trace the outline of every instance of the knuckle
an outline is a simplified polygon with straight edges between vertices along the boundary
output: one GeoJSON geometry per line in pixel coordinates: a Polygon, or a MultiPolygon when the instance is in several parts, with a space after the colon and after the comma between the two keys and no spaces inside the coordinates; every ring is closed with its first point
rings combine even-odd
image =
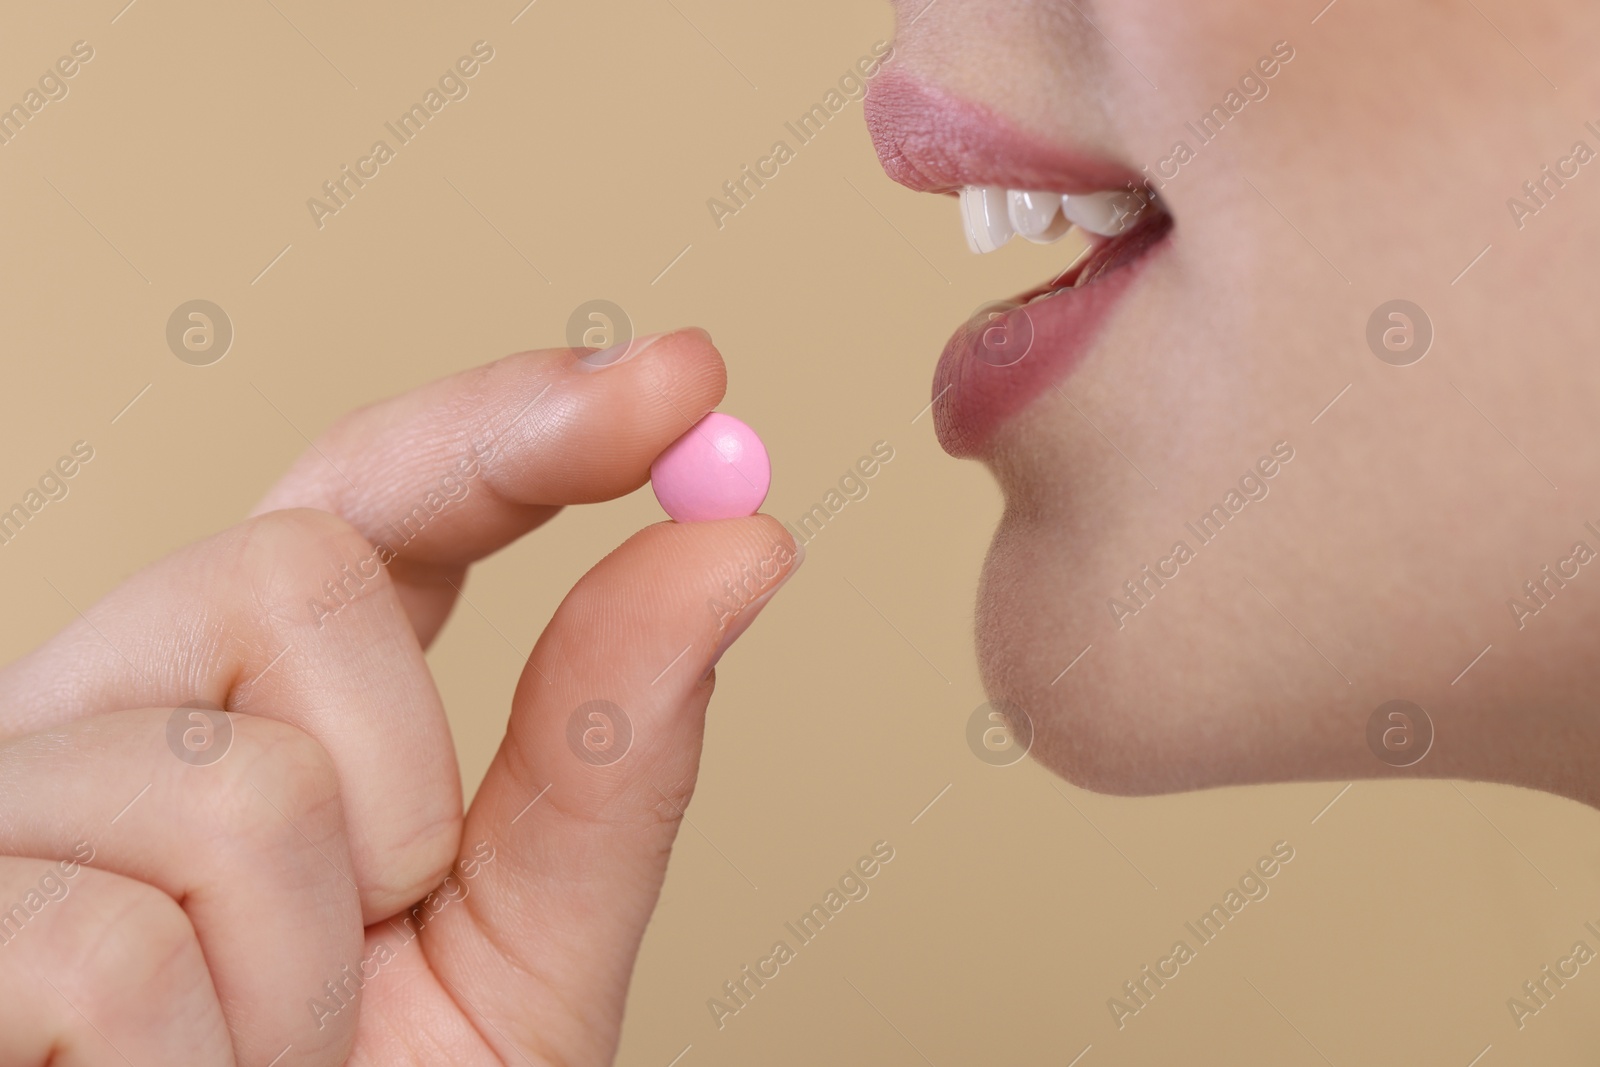
{"type": "Polygon", "coordinates": [[[654,824],[675,826],[680,822],[693,794],[694,784],[691,778],[664,789],[652,786],[646,811],[654,824]]]}
{"type": "Polygon", "coordinates": [[[310,508],[293,508],[265,513],[246,521],[245,562],[266,567],[269,572],[283,563],[343,559],[371,548],[367,539],[348,522],[331,512],[310,508]]]}
{"type": "Polygon", "coordinates": [[[174,990],[191,979],[199,960],[198,940],[185,912],[170,896],[141,882],[88,868],[81,868],[64,906],[49,917],[48,950],[64,980],[70,980],[87,1002],[99,1004],[123,997],[129,989],[139,989],[151,995],[174,990]]]}
{"type": "Polygon", "coordinates": [[[339,832],[342,816],[337,775],[331,757],[314,738],[292,726],[260,716],[234,715],[234,736],[228,756],[209,769],[222,772],[195,776],[200,793],[192,799],[205,819],[205,831],[218,859],[225,864],[243,855],[280,857],[286,852],[303,847],[302,833],[314,841],[339,832]]]}
{"type": "Polygon", "coordinates": [[[307,508],[297,508],[265,513],[247,521],[238,563],[261,610],[269,617],[303,615],[308,597],[320,597],[329,592],[342,603],[351,603],[390,588],[390,577],[373,544],[351,524],[333,513],[307,508]]]}
{"type": "Polygon", "coordinates": [[[420,831],[411,839],[405,851],[369,873],[362,884],[363,899],[377,914],[393,914],[414,903],[449,876],[457,860],[461,834],[461,818],[450,817],[420,831]]]}

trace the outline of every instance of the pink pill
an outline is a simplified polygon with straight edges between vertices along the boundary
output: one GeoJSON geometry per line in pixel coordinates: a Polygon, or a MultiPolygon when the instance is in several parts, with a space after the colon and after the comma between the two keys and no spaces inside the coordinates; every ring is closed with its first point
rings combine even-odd
{"type": "Polygon", "coordinates": [[[763,503],[770,485],[770,461],[762,441],[748,425],[730,415],[714,412],[705,417],[657,457],[651,468],[651,483],[657,499],[668,514],[677,522],[697,522],[754,515],[763,503]]]}

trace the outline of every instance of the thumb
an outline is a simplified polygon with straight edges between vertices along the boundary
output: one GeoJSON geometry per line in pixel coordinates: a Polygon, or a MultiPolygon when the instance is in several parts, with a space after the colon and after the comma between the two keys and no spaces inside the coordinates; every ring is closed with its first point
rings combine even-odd
{"type": "Polygon", "coordinates": [[[428,959],[468,1014],[491,1023],[481,1031],[507,1061],[528,1053],[564,1063],[610,1062],[618,1037],[627,987],[641,938],[659,894],[673,840],[694,787],[715,662],[802,561],[792,537],[769,516],[715,522],[653,525],[637,534],[593,568],[567,596],[535,648],[519,683],[505,739],[467,815],[461,856],[481,861],[467,904],[428,930],[428,959]]]}

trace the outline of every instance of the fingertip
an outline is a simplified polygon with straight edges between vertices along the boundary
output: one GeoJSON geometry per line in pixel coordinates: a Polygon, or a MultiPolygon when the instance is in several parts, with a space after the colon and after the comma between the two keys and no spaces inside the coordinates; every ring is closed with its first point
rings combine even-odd
{"type": "Polygon", "coordinates": [[[667,519],[646,527],[633,537],[630,542],[643,538],[661,543],[664,548],[687,564],[714,566],[719,563],[756,565],[768,560],[776,561],[779,569],[770,576],[775,580],[778,575],[794,569],[804,554],[804,546],[789,526],[767,513],[758,514],[686,523],[667,519]]]}
{"type": "Polygon", "coordinates": [[[749,517],[757,524],[769,553],[786,556],[783,573],[785,579],[799,568],[805,557],[805,542],[797,536],[792,528],[768,513],[761,512],[749,517]]]}
{"type": "Polygon", "coordinates": [[[726,363],[708,331],[698,326],[688,326],[664,333],[640,357],[641,361],[647,359],[670,371],[672,375],[662,384],[672,393],[680,393],[698,402],[695,409],[685,408],[679,411],[686,430],[725,399],[728,379],[726,363]]]}
{"type": "Polygon", "coordinates": [[[604,667],[607,674],[618,675],[620,662],[640,660],[637,680],[643,690],[664,694],[698,679],[794,573],[801,556],[791,532],[771,515],[758,515],[687,524],[665,521],[643,528],[594,566],[568,595],[534,653],[535,668],[523,677],[547,675],[557,661],[568,671],[604,667]],[[663,665],[698,662],[693,671],[663,673],[663,665]]]}
{"type": "Polygon", "coordinates": [[[600,350],[572,349],[573,369],[585,373],[608,371],[630,365],[637,367],[651,361],[681,362],[699,367],[710,373],[710,379],[726,385],[726,370],[724,361],[709,332],[699,326],[688,326],[635,337],[600,350]]]}
{"type": "Polygon", "coordinates": [[[779,591],[794,575],[804,561],[804,546],[782,523],[768,515],[761,514],[750,518],[759,520],[770,538],[771,550],[766,558],[781,562],[780,569],[758,594],[744,603],[735,605],[733,613],[722,621],[721,631],[701,681],[711,679],[715,668],[729,648],[750,626],[779,591]]]}

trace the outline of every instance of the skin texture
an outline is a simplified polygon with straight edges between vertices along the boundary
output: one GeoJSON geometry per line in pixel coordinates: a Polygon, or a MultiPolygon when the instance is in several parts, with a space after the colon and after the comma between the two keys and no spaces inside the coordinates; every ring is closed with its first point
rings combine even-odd
{"type": "Polygon", "coordinates": [[[1034,756],[1069,780],[1104,792],[1145,794],[1245,782],[1415,774],[1506,781],[1600,802],[1591,768],[1600,754],[1592,632],[1600,619],[1600,579],[1584,567],[1533,617],[1519,620],[1506,603],[1582,540],[1598,552],[1600,451],[1589,427],[1600,396],[1596,304],[1589,294],[1600,243],[1600,168],[1585,167],[1519,228],[1506,203],[1583,139],[1593,149],[1600,12],[1579,2],[1367,4],[1285,5],[1246,0],[1187,5],[1157,0],[900,2],[893,78],[912,78],[993,112],[1046,143],[1137,171],[1170,156],[1179,139],[1197,152],[1160,191],[1176,225],[1073,372],[1006,424],[985,458],[1008,502],[985,568],[976,619],[981,668],[992,700],[1022,708],[1035,728],[1034,756]],[[1387,700],[1410,699],[1428,711],[1437,735],[1423,762],[1403,771],[1378,760],[1366,742],[1367,719],[1387,700]],[[1407,368],[1380,362],[1364,340],[1368,316],[1395,297],[1420,304],[1437,333],[1429,355],[1407,368]],[[1281,441],[1295,456],[1209,545],[1185,530],[1281,441]],[[1295,54],[1209,145],[1187,130],[1282,40],[1295,54]],[[1107,604],[1182,539],[1196,554],[1135,616],[1116,619],[1107,604]]]}
{"type": "Polygon", "coordinates": [[[613,1058],[629,977],[695,779],[715,663],[801,562],[792,538],[768,516],[645,528],[602,560],[569,593],[535,646],[515,694],[505,742],[466,812],[447,723],[422,652],[447,617],[470,563],[533,529],[564,505],[610,499],[642,486],[653,458],[723,397],[725,368],[705,332],[687,329],[598,372],[567,350],[520,354],[354,413],[326,433],[245,522],[181,550],[132,577],[45,646],[0,672],[0,909],[0,937],[0,1063],[266,1063],[339,1064],[596,1064],[613,1058]],[[192,700],[225,709],[231,739],[215,762],[180,760],[168,724],[192,700]],[[631,745],[619,759],[583,759],[596,746],[571,740],[575,712],[580,730],[631,728],[631,745]],[[408,541],[394,534],[420,503],[428,510],[408,541]],[[621,709],[598,723],[582,710],[600,699],[621,709]],[[399,556],[363,566],[387,542],[399,556]]]}
{"type": "MultiPolygon", "coordinates": [[[[985,456],[1008,498],[979,600],[978,640],[990,693],[1032,718],[1037,758],[1072,780],[1100,790],[1141,793],[1256,781],[1421,772],[1517,782],[1596,803],[1593,628],[1600,619],[1600,581],[1585,568],[1521,621],[1506,602],[1582,538],[1600,550],[1599,454],[1586,445],[1600,387],[1592,296],[1600,212],[1584,171],[1518,227],[1504,202],[1587,133],[1600,14],[1573,3],[1337,4],[1319,14],[1248,0],[1202,4],[903,0],[895,71],[992,110],[1033,135],[1132,170],[1170,155],[1175,138],[1280,40],[1296,49],[1292,64],[1161,192],[1177,223],[1072,376],[1013,417],[985,456]],[[1114,619],[1106,603],[1269,454],[1280,462],[1268,486],[1131,618],[1114,619]],[[1428,707],[1439,733],[1424,762],[1401,773],[1378,761],[1365,741],[1372,709],[1397,697],[1428,707]],[[1400,369],[1374,359],[1363,337],[1372,309],[1399,296],[1423,305],[1439,335],[1425,360],[1400,369]]],[[[524,353],[353,414],[322,437],[245,523],[189,546],[133,577],[38,651],[0,671],[0,902],[30,902],[0,916],[0,1063],[271,1063],[289,1045],[298,1064],[605,1064],[615,1052],[628,979],[695,776],[715,661],[800,563],[789,535],[765,516],[642,530],[587,573],[541,636],[517,689],[504,746],[465,812],[442,707],[421,654],[447,618],[470,563],[535,528],[566,504],[605,500],[642,486],[651,460],[722,397],[725,371],[705,334],[685,330],[599,373],[566,352],[524,353]],[[195,767],[168,747],[173,707],[192,700],[225,707],[232,739],[222,760],[195,767]],[[598,698],[626,708],[634,739],[625,759],[597,765],[568,745],[573,712],[598,698]],[[469,453],[475,470],[392,559],[365,576],[364,562],[469,453]],[[753,574],[724,612],[706,605],[753,574]]]]}

